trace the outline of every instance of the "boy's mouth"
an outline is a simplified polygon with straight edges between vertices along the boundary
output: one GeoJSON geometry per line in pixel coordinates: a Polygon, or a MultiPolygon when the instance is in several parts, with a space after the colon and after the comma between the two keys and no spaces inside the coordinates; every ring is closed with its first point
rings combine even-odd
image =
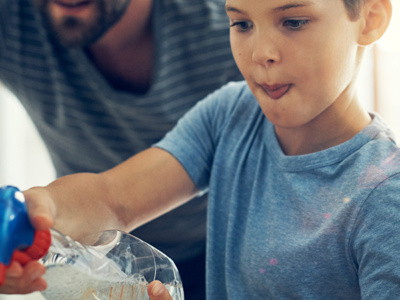
{"type": "Polygon", "coordinates": [[[288,92],[291,87],[291,84],[278,84],[272,85],[262,84],[261,86],[268,96],[273,99],[276,100],[280,98],[288,92]]]}

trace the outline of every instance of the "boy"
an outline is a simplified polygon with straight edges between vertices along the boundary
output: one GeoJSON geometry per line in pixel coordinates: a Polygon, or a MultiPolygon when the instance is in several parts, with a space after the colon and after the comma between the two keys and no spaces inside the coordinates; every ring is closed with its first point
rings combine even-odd
{"type": "MultiPolygon", "coordinates": [[[[201,191],[209,190],[207,273],[207,299],[395,299],[400,293],[400,240],[396,238],[400,233],[400,203],[397,198],[400,191],[400,151],[394,143],[390,132],[378,115],[365,112],[356,100],[355,81],[365,49],[383,35],[391,18],[391,0],[342,1],[300,0],[226,0],[226,9],[230,20],[232,52],[246,82],[230,84],[211,95],[191,110],[161,142],[109,171],[99,174],[80,174],[60,178],[45,188],[33,188],[25,193],[32,221],[38,228],[45,229],[52,225],[75,238],[94,231],[115,228],[130,230],[186,201],[201,191]],[[123,199],[127,194],[137,200],[128,203],[123,199]],[[105,205],[97,205],[100,198],[105,205]]],[[[22,279],[8,277],[10,284],[22,283],[22,279]]]]}

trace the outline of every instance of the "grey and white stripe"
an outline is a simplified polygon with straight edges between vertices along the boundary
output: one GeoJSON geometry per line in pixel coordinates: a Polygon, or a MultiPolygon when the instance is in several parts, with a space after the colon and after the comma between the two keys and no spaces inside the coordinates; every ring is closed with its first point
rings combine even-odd
{"type": "MultiPolygon", "coordinates": [[[[167,131],[171,129],[179,118],[198,101],[227,82],[242,79],[234,63],[229,46],[228,21],[225,13],[223,0],[154,0],[153,18],[156,52],[152,88],[144,95],[136,95],[113,89],[88,58],[84,50],[65,49],[53,43],[40,18],[28,0],[0,0],[0,79],[20,100],[29,114],[48,148],[58,176],[79,172],[100,172],[117,164],[161,139],[167,131]]],[[[180,259],[193,254],[186,248],[204,239],[203,229],[196,231],[196,225],[189,223],[203,224],[199,219],[205,218],[205,207],[203,202],[195,201],[193,205],[174,213],[186,217],[187,225],[193,228],[191,242],[186,240],[187,232],[171,222],[169,237],[185,240],[181,253],[180,259]]],[[[168,245],[163,249],[163,237],[154,237],[154,231],[162,229],[154,226],[148,231],[153,231],[151,236],[141,236],[168,254],[168,245]]],[[[162,231],[168,226],[163,223],[162,231]]]]}

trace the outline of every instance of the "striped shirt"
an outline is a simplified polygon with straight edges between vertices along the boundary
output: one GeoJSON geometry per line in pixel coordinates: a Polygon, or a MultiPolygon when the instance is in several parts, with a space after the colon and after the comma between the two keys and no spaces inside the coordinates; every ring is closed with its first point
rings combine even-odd
{"type": "MultiPolygon", "coordinates": [[[[39,14],[28,0],[0,0],[0,80],[21,102],[32,119],[47,147],[58,176],[79,172],[101,172],[114,166],[158,141],[173,127],[178,119],[198,101],[228,81],[242,79],[232,57],[229,45],[228,20],[224,10],[224,0],[154,0],[152,14],[155,51],[152,85],[146,94],[138,95],[114,89],[96,68],[83,50],[64,48],[53,42],[39,14]]],[[[199,198],[138,229],[134,234],[150,243],[178,262],[194,256],[203,251],[205,238],[206,199],[199,198]]]]}

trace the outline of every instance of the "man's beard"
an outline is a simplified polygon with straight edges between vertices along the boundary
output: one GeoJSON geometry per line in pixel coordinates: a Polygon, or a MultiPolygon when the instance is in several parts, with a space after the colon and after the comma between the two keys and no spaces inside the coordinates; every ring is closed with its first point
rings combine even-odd
{"type": "Polygon", "coordinates": [[[90,45],[97,41],[106,32],[122,17],[125,12],[130,0],[125,1],[120,5],[106,6],[106,3],[115,3],[115,0],[99,0],[94,3],[95,8],[92,18],[88,19],[83,19],[71,16],[66,16],[59,20],[54,19],[50,11],[50,7],[49,2],[52,0],[43,0],[38,6],[41,13],[50,31],[58,42],[63,46],[73,48],[82,48],[90,45]]]}
{"type": "Polygon", "coordinates": [[[52,23],[51,15],[47,17],[51,17],[48,20],[53,35],[62,46],[74,48],[78,48],[87,46],[93,43],[99,39],[104,33],[109,28],[104,25],[105,23],[99,18],[98,20],[88,24],[77,18],[71,17],[65,17],[60,24],[56,24],[52,23]]]}

